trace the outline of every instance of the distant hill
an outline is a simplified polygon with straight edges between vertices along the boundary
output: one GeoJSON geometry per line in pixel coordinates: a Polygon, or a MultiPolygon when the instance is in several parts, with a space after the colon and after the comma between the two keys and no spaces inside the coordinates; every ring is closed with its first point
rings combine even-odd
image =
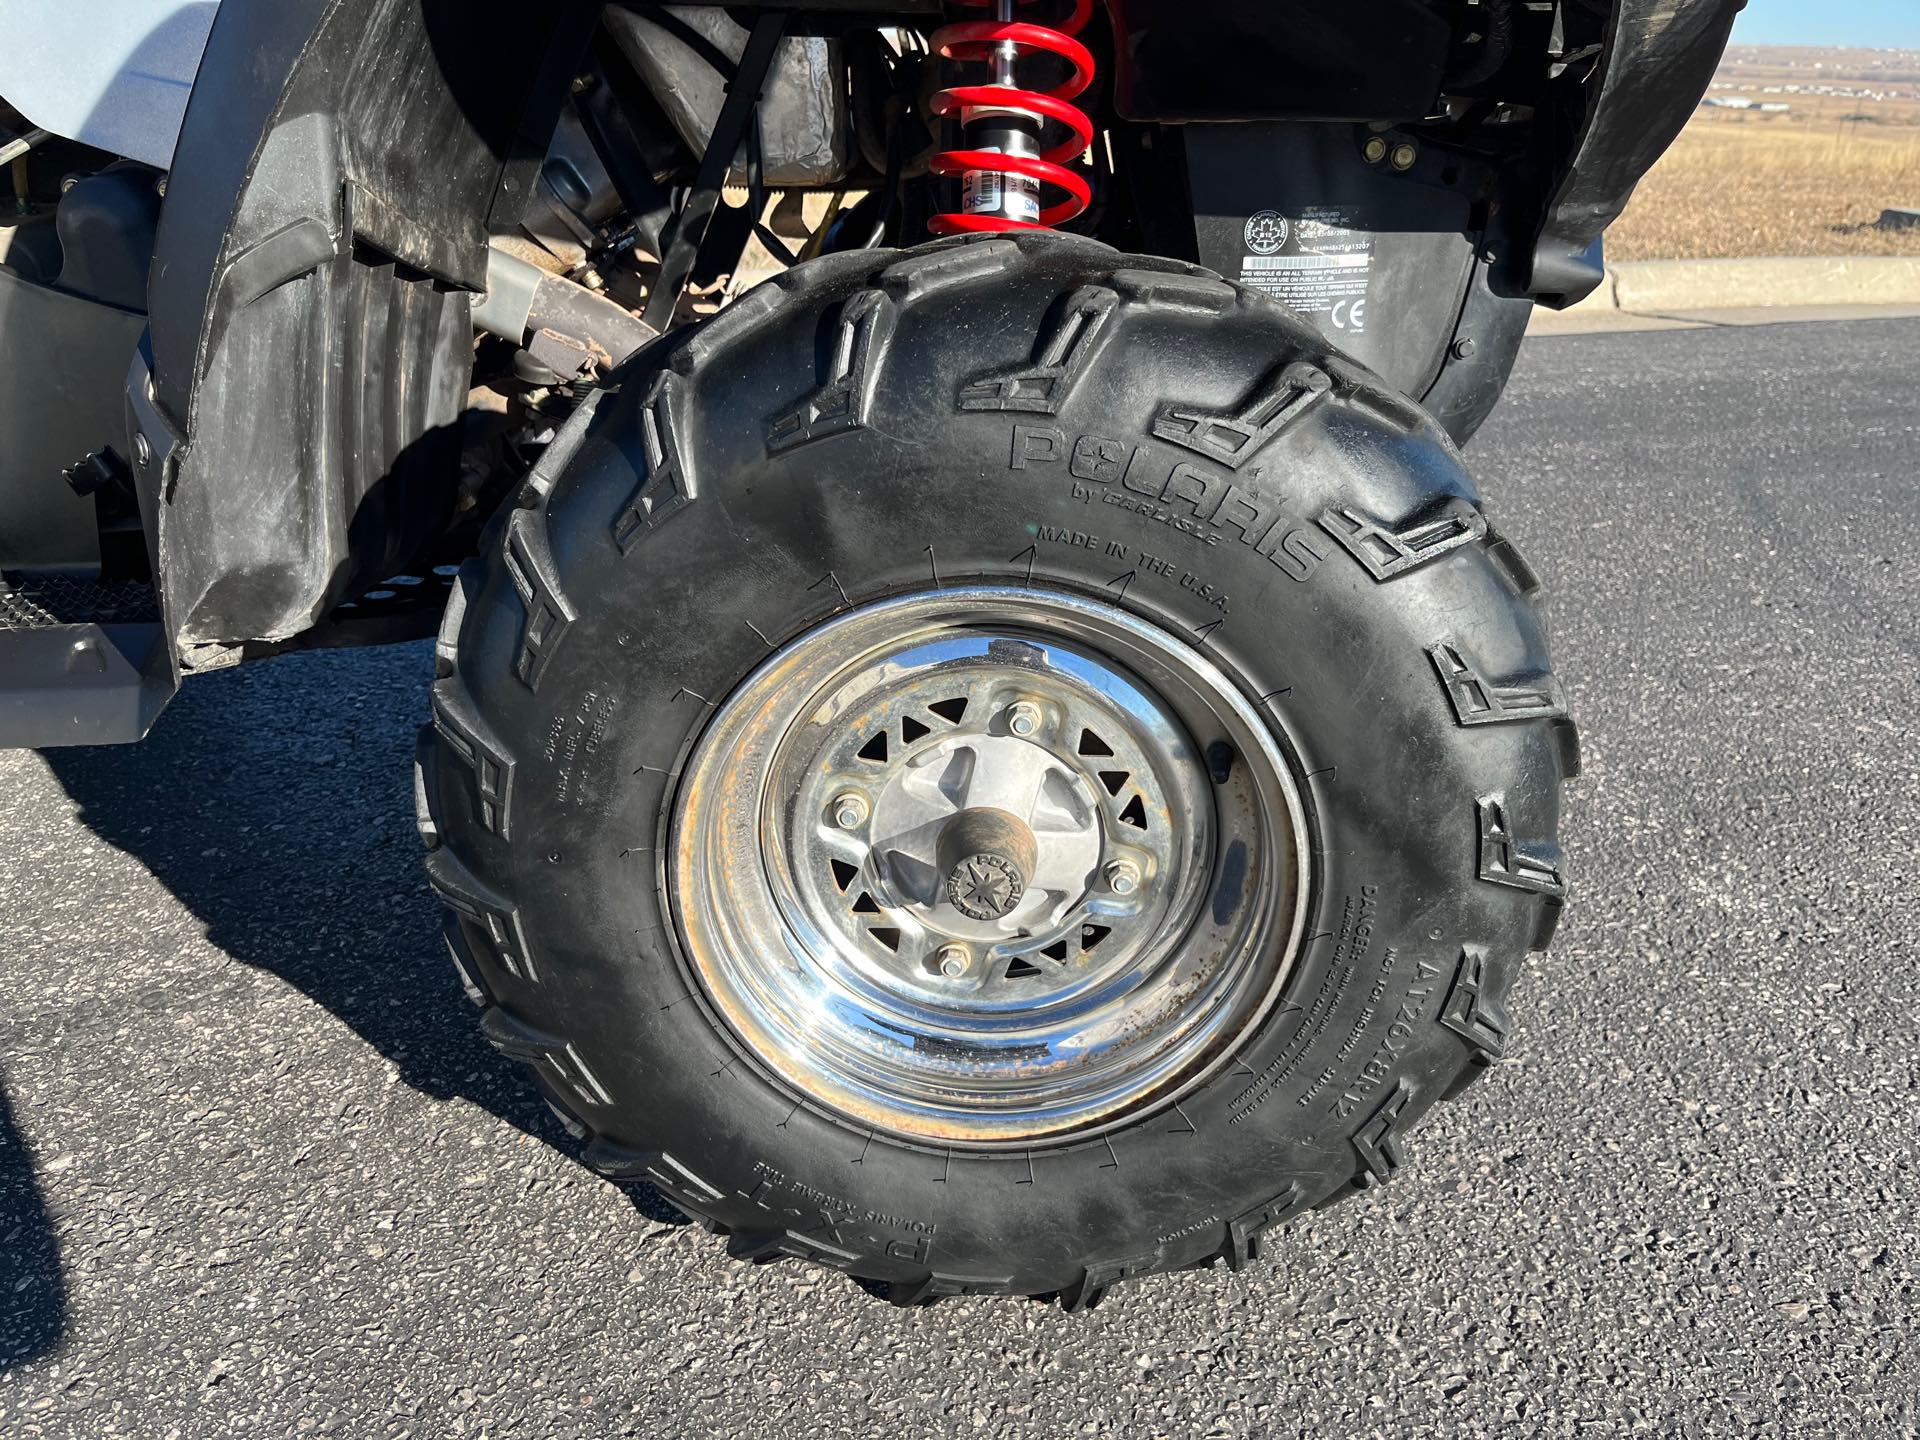
{"type": "Polygon", "coordinates": [[[1715,79],[1749,86],[1760,80],[1903,91],[1903,98],[1920,100],[1920,49],[1868,49],[1837,47],[1735,45],[1728,49],[1715,79]]]}

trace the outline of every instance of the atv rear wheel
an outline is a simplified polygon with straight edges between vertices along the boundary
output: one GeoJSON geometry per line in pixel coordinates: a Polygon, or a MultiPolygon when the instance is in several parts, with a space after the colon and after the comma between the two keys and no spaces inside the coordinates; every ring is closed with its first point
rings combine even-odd
{"type": "Polygon", "coordinates": [[[606,1174],[647,1179],[753,1259],[795,1254],[885,1285],[903,1303],[954,1293],[1056,1293],[1077,1309],[1124,1277],[1253,1257],[1268,1226],[1397,1172],[1411,1124],[1503,1050],[1506,992],[1521,953],[1545,945],[1565,892],[1554,829],[1576,750],[1532,602],[1533,576],[1488,527],[1451,445],[1429,419],[1274,303],[1194,268],[1043,235],[815,260],[642,357],[559,436],[449,608],[419,784],[432,880],[450,905],[449,942],[495,1042],[534,1065],[551,1100],[606,1174]]]}

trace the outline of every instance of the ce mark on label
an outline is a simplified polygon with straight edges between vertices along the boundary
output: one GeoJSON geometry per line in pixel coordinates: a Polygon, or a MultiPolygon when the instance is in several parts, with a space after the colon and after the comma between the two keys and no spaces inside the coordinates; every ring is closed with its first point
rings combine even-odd
{"type": "Polygon", "coordinates": [[[1359,332],[1364,331],[1367,298],[1363,296],[1358,298],[1337,300],[1332,306],[1329,319],[1335,329],[1359,332]]]}

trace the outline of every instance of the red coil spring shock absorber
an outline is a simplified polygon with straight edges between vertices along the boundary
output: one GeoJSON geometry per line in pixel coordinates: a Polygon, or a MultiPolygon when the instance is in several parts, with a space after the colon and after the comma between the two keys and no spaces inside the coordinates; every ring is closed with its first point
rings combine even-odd
{"type": "Polygon", "coordinates": [[[992,83],[955,86],[935,93],[929,104],[935,116],[961,118],[966,147],[937,153],[930,164],[935,173],[963,179],[962,212],[934,215],[928,225],[934,235],[1052,228],[1080,214],[1091,201],[1091,188],[1083,175],[1067,166],[1093,142],[1093,122],[1071,101],[1085,91],[1094,77],[1094,57],[1076,38],[1091,17],[1093,0],[1071,0],[1071,12],[1059,27],[1014,20],[1017,5],[1036,0],[960,0],[975,8],[992,4],[996,19],[953,23],[934,32],[930,44],[938,55],[957,62],[988,62],[994,71],[992,83]],[[1065,60],[1073,73],[1049,92],[1017,87],[1012,69],[1022,51],[1044,51],[1065,60]],[[1067,128],[1068,136],[1043,150],[1040,133],[1048,121],[1067,128]],[[1042,184],[1065,192],[1065,199],[1043,207],[1040,203],[1042,184]]]}

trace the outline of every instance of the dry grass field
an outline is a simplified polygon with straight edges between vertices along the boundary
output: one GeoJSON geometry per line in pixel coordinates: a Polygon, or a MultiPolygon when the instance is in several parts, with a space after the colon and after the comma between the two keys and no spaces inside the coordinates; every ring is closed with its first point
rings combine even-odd
{"type": "Polygon", "coordinates": [[[1748,47],[1730,54],[1710,95],[1790,105],[1785,113],[1703,107],[1640,186],[1627,210],[1608,234],[1608,257],[1619,260],[1783,255],[1920,254],[1920,229],[1887,232],[1874,226],[1883,208],[1920,205],[1920,56],[1909,53],[1788,50],[1748,47]]]}

